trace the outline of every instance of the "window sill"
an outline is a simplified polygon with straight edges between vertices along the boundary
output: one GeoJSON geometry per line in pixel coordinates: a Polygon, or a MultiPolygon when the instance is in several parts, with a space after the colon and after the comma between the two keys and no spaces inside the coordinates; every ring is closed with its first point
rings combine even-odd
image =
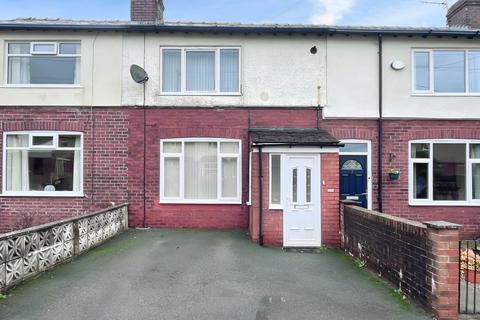
{"type": "Polygon", "coordinates": [[[237,97],[243,95],[240,93],[229,93],[209,92],[182,92],[178,93],[168,92],[163,92],[157,95],[160,96],[233,96],[237,97]]]}
{"type": "Polygon", "coordinates": [[[441,201],[437,201],[419,202],[409,201],[409,206],[413,206],[424,207],[428,206],[435,207],[449,206],[450,207],[476,207],[480,206],[480,201],[447,201],[443,202],[441,201]]]}
{"type": "Polygon", "coordinates": [[[4,86],[0,86],[0,88],[21,89],[81,89],[85,88],[81,85],[2,85],[4,86]]]}
{"type": "Polygon", "coordinates": [[[282,210],[284,209],[283,206],[275,205],[270,205],[268,209],[271,210],[282,210]]]}
{"type": "Polygon", "coordinates": [[[49,192],[45,192],[39,191],[41,192],[5,192],[2,194],[0,194],[0,197],[36,197],[43,198],[47,197],[54,198],[83,198],[85,195],[82,193],[73,193],[67,192],[69,193],[49,192]]]}
{"type": "Polygon", "coordinates": [[[411,93],[411,96],[414,97],[480,97],[480,93],[434,93],[411,93]]]}
{"type": "Polygon", "coordinates": [[[160,199],[159,204],[171,204],[186,205],[193,204],[198,205],[196,204],[207,205],[240,205],[243,203],[239,200],[230,201],[226,200],[206,200],[208,201],[202,200],[196,200],[198,201],[192,200],[164,200],[160,199]]]}

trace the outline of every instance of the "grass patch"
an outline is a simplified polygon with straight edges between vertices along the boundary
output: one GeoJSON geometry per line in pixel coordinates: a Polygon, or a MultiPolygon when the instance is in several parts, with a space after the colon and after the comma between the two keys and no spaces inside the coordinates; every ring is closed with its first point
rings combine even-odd
{"type": "Polygon", "coordinates": [[[5,294],[0,293],[0,300],[6,299],[8,296],[5,294]]]}

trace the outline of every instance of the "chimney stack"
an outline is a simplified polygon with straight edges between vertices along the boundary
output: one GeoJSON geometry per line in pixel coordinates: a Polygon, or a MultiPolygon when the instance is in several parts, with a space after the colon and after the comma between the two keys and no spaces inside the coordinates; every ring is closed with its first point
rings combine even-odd
{"type": "Polygon", "coordinates": [[[163,0],[131,0],[131,21],[137,22],[156,23],[164,23],[163,17],[164,9],[163,0]]]}
{"type": "Polygon", "coordinates": [[[450,27],[468,27],[474,29],[480,29],[480,0],[459,0],[449,8],[447,15],[447,22],[450,27]]]}

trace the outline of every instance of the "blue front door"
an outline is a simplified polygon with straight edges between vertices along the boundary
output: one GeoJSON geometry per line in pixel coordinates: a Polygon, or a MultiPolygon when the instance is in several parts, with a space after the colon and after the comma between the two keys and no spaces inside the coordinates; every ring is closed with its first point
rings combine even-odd
{"type": "Polygon", "coordinates": [[[368,206],[367,179],[367,156],[359,155],[340,155],[340,196],[342,200],[351,200],[359,202],[362,207],[367,208],[368,206]]]}

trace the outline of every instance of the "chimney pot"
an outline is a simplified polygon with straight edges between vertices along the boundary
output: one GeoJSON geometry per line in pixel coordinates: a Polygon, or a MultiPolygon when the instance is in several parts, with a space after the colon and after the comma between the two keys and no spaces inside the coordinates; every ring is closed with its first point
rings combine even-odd
{"type": "Polygon", "coordinates": [[[164,8],[163,0],[131,0],[131,11],[130,13],[131,17],[131,21],[137,22],[156,23],[162,23],[164,22],[163,18],[164,8]]]}

